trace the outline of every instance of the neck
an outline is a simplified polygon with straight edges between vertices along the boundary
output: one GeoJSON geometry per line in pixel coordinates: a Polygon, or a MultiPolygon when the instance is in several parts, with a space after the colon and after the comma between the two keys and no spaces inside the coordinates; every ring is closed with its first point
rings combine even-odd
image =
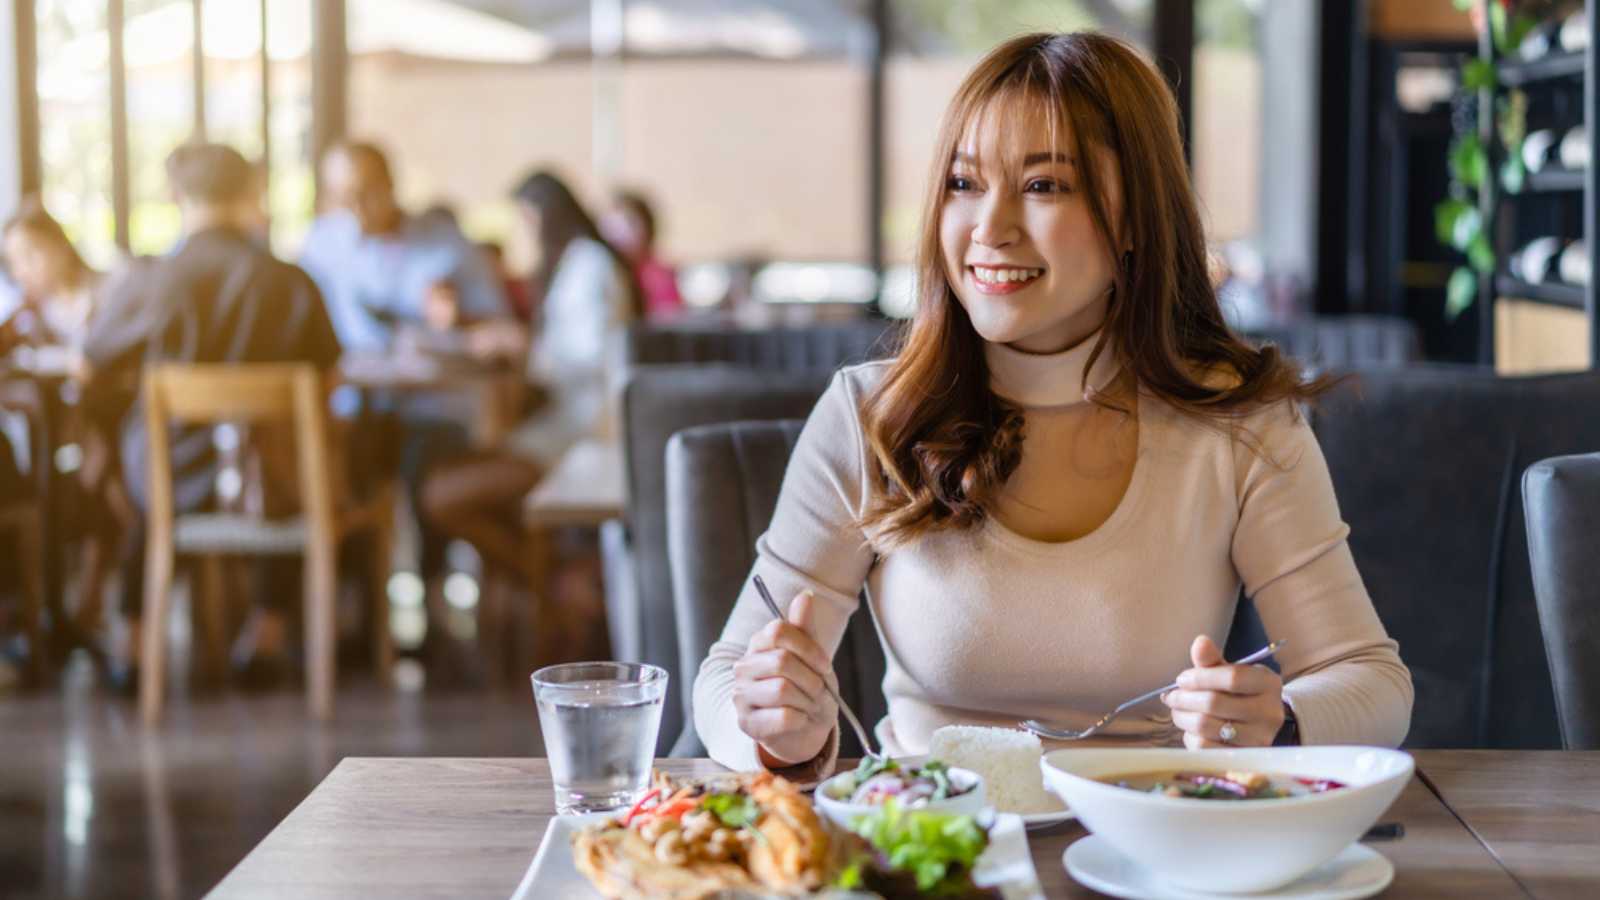
{"type": "Polygon", "coordinates": [[[183,231],[186,236],[214,228],[227,228],[237,230],[244,230],[243,217],[233,208],[205,205],[185,206],[182,211],[183,231]]]}

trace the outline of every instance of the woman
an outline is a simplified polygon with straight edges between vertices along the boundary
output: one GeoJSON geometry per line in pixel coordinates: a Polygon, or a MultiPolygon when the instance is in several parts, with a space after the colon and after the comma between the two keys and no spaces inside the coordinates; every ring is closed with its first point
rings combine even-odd
{"type": "Polygon", "coordinates": [[[1375,614],[1351,559],[1324,459],[1296,404],[1321,392],[1272,349],[1255,350],[1228,332],[1207,276],[1204,238],[1182,156],[1175,105],[1160,75],[1123,42],[1097,34],[1033,34],[1004,43],[981,61],[958,90],[941,132],[920,249],[920,306],[898,358],[842,370],[812,413],[793,455],[770,529],[760,540],[755,570],[788,606],[785,622],[774,622],[748,584],[694,686],[695,725],[714,759],[733,768],[774,767],[804,779],[827,772],[837,751],[836,713],[821,687],[863,584],[886,649],[888,715],[876,729],[888,753],[923,753],[935,728],[954,722],[1006,726],[1033,717],[1082,728],[1124,700],[1180,675],[1180,688],[1108,727],[1110,740],[1202,746],[1285,742],[1398,744],[1408,727],[1411,679],[1375,614]],[[1284,671],[1224,665],[1218,646],[1230,626],[1241,582],[1273,637],[1289,641],[1277,657],[1284,671]]]}
{"type": "Polygon", "coordinates": [[[505,449],[438,466],[426,476],[422,490],[423,515],[444,533],[472,542],[489,561],[536,578],[518,523],[520,500],[573,442],[604,428],[607,413],[606,352],[610,335],[638,317],[638,295],[623,259],[601,239],[593,221],[563,182],[543,171],[526,177],[513,193],[540,259],[530,285],[536,308],[542,309],[544,327],[531,342],[527,329],[513,319],[481,324],[468,333],[473,354],[486,359],[506,359],[525,366],[530,378],[547,397],[544,406],[510,435],[505,449]]]}
{"type": "Polygon", "coordinates": [[[649,203],[643,195],[635,191],[621,190],[614,195],[611,208],[602,218],[599,224],[606,238],[628,261],[643,298],[644,312],[651,320],[668,320],[682,313],[684,304],[678,289],[675,270],[656,255],[656,217],[649,203]]]}
{"type": "Polygon", "coordinates": [[[30,342],[80,349],[94,310],[96,293],[102,275],[86,264],[58,222],[37,202],[29,202],[0,229],[0,240],[6,265],[22,294],[24,308],[32,310],[37,316],[38,326],[27,338],[30,342]]]}
{"type": "MultiPolygon", "coordinates": [[[[68,354],[70,368],[81,373],[83,345],[95,315],[103,276],[84,261],[59,223],[37,201],[29,201],[0,228],[0,243],[6,266],[21,292],[22,302],[0,344],[16,342],[61,348],[68,354]]],[[[134,513],[119,477],[118,451],[106,424],[97,422],[80,407],[72,407],[59,441],[63,445],[76,444],[83,452],[76,479],[83,495],[73,522],[80,523],[85,541],[81,600],[76,613],[75,627],[89,634],[99,629],[104,591],[111,564],[134,513]]]]}

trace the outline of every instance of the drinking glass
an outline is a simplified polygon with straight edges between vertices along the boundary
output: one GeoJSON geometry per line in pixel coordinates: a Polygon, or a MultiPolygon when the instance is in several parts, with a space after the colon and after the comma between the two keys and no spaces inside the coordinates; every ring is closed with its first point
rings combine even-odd
{"type": "Polygon", "coordinates": [[[549,666],[532,673],[531,680],[555,790],[557,813],[576,814],[621,808],[633,804],[648,786],[668,677],[667,671],[653,665],[615,662],[586,662],[549,666]]]}

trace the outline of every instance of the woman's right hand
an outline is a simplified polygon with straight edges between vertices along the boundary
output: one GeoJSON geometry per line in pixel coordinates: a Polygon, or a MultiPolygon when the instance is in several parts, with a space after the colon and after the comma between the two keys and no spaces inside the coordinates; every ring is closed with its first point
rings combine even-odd
{"type": "Polygon", "coordinates": [[[775,769],[808,762],[821,752],[837,723],[838,710],[823,684],[835,684],[830,657],[809,634],[815,597],[808,591],[799,594],[789,608],[787,620],[774,620],[751,637],[746,654],[734,665],[733,698],[741,730],[757,741],[764,762],[775,769]]]}

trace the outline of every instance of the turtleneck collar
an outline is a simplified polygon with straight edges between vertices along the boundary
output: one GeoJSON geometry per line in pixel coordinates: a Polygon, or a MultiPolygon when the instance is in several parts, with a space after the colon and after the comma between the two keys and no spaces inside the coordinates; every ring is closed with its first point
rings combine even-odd
{"type": "Polygon", "coordinates": [[[1086,402],[1094,392],[1106,389],[1120,372],[1120,366],[1115,362],[1113,350],[1108,346],[1085,378],[1085,366],[1102,332],[1097,331],[1070,348],[1056,353],[1044,354],[1027,353],[999,343],[985,343],[985,352],[990,373],[991,388],[998,395],[1024,408],[1066,406],[1086,402]]]}

